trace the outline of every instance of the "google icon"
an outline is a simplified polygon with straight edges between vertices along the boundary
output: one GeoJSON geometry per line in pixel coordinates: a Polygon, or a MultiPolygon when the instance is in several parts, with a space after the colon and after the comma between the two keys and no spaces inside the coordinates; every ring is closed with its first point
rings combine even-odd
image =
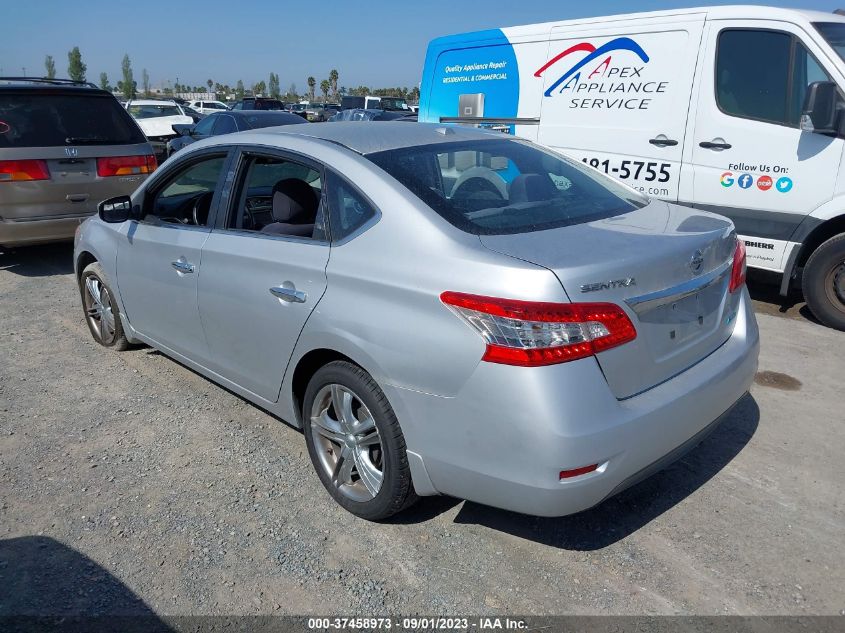
{"type": "Polygon", "coordinates": [[[734,184],[734,180],[732,172],[728,171],[722,174],[720,178],[720,182],[723,187],[729,187],[734,184]]]}

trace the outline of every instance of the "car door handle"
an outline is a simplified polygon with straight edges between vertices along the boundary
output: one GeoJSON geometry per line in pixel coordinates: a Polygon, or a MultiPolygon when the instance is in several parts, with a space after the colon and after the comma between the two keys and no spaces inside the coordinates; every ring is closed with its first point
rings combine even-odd
{"type": "Polygon", "coordinates": [[[715,149],[724,150],[731,149],[731,144],[707,141],[699,142],[699,147],[707,149],[715,149]]]}
{"type": "Polygon", "coordinates": [[[660,147],[670,147],[678,145],[678,141],[673,139],[663,138],[658,137],[649,140],[650,144],[660,147]]]}
{"type": "Polygon", "coordinates": [[[171,262],[171,266],[179,272],[182,273],[195,273],[195,266],[187,261],[181,259],[171,262]]]}
{"type": "Polygon", "coordinates": [[[291,288],[280,286],[278,287],[271,287],[269,290],[271,294],[286,302],[303,303],[307,300],[307,293],[291,288]]]}

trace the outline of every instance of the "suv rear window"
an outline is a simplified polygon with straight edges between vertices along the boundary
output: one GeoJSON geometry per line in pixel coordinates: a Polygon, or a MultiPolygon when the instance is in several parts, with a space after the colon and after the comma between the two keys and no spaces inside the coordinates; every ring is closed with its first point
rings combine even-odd
{"type": "Polygon", "coordinates": [[[146,139],[133,120],[113,97],[95,95],[43,93],[30,92],[24,93],[0,91],[0,147],[45,147],[71,145],[115,145],[144,143],[146,139]]]}
{"type": "Polygon", "coordinates": [[[588,222],[624,214],[648,204],[646,198],[574,161],[519,140],[460,141],[391,150],[367,155],[369,159],[392,176],[445,219],[460,229],[473,234],[508,234],[532,232],[588,222]]]}

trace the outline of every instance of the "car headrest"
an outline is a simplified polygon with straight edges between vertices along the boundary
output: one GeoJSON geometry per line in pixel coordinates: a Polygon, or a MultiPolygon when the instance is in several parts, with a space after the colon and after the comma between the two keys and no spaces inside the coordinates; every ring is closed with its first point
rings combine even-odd
{"type": "Polygon", "coordinates": [[[277,182],[273,187],[272,210],[273,217],[276,222],[289,223],[314,223],[319,205],[319,200],[312,187],[302,179],[288,178],[277,182]]]}
{"type": "Polygon", "coordinates": [[[551,179],[547,175],[530,173],[518,175],[510,184],[509,199],[511,203],[520,202],[532,202],[546,200],[552,197],[557,193],[557,189],[551,179]]]}

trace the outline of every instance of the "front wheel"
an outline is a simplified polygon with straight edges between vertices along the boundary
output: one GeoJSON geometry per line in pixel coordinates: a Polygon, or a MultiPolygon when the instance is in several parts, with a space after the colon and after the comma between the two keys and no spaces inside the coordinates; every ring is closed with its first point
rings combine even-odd
{"type": "Polygon", "coordinates": [[[398,421],[386,397],[371,376],[358,366],[343,360],[327,364],[315,373],[308,385],[303,404],[303,416],[305,437],[310,457],[321,482],[336,502],[351,513],[368,520],[384,519],[408,507],[418,499],[412,485],[404,439],[398,421]]]}
{"type": "Polygon", "coordinates": [[[80,277],[80,289],[86,321],[95,340],[103,346],[113,348],[118,351],[122,351],[128,348],[129,344],[122,327],[119,315],[119,310],[101,265],[96,261],[85,267],[80,277]]]}
{"type": "Polygon", "coordinates": [[[816,249],[808,260],[803,272],[802,285],[805,298],[812,313],[825,325],[840,330],[845,330],[845,233],[829,239],[816,249]]]}

